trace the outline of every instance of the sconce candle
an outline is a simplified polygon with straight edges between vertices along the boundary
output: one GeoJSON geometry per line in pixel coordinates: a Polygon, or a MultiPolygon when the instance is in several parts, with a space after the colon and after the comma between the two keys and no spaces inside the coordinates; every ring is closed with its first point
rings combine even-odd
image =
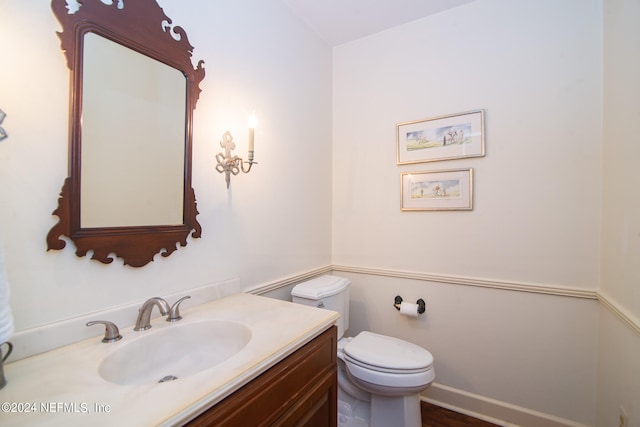
{"type": "Polygon", "coordinates": [[[255,114],[252,114],[249,119],[248,123],[249,127],[249,137],[248,150],[249,162],[253,161],[254,155],[254,134],[257,121],[255,114]]]}

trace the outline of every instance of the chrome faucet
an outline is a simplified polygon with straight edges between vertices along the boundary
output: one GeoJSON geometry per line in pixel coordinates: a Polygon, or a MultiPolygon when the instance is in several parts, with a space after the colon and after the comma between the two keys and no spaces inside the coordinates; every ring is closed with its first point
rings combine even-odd
{"type": "Polygon", "coordinates": [[[154,305],[158,307],[162,316],[167,315],[170,310],[168,303],[163,299],[158,297],[154,297],[147,300],[142,306],[139,311],[135,326],[133,331],[141,331],[146,330],[152,327],[150,323],[150,319],[152,310],[154,305]]]}

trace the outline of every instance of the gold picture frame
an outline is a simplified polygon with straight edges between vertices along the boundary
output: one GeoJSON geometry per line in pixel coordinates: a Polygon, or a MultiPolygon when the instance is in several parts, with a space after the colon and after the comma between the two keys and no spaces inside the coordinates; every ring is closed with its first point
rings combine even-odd
{"type": "Polygon", "coordinates": [[[476,110],[463,113],[447,115],[426,119],[396,124],[397,156],[397,165],[449,160],[472,157],[481,157],[485,155],[484,121],[484,110],[476,110]]]}
{"type": "Polygon", "coordinates": [[[473,210],[473,168],[422,172],[409,172],[401,174],[401,211],[436,211],[459,210],[473,210]]]}

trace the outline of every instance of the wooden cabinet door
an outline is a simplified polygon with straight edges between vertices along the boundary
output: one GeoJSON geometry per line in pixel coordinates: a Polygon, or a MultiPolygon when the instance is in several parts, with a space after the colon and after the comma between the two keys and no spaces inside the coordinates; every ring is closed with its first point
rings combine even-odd
{"type": "Polygon", "coordinates": [[[337,426],[337,328],[333,326],[285,359],[187,424],[187,426],[240,426],[244,427],[259,426],[286,426],[333,427],[337,426]]]}
{"type": "Polygon", "coordinates": [[[335,427],[337,423],[337,388],[337,370],[327,373],[323,379],[307,391],[305,395],[284,414],[272,425],[286,427],[292,426],[309,427],[328,426],[335,427]]]}

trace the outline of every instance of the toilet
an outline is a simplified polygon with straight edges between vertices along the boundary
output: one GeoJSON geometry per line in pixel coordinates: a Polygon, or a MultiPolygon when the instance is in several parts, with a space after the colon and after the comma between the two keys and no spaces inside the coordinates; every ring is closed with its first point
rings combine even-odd
{"type": "Polygon", "coordinates": [[[433,357],[428,351],[417,345],[395,338],[366,331],[360,332],[356,337],[343,337],[349,326],[349,280],[338,276],[324,275],[296,285],[292,291],[292,302],[337,311],[341,317],[337,320],[338,346],[338,427],[387,427],[391,426],[406,427],[421,427],[419,394],[429,386],[434,379],[433,357]]]}

